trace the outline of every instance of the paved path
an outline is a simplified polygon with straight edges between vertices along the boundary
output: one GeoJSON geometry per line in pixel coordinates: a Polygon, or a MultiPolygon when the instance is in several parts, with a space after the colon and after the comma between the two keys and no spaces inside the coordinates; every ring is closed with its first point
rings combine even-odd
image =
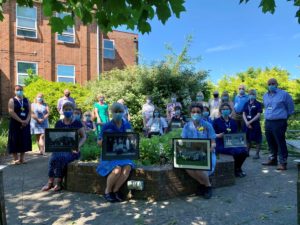
{"type": "Polygon", "coordinates": [[[147,224],[170,225],[180,224],[205,225],[251,225],[268,224],[293,225],[297,224],[296,217],[297,208],[296,203],[296,187],[297,169],[291,158],[288,166],[288,170],[284,172],[277,172],[274,167],[264,167],[260,165],[262,160],[254,161],[249,157],[245,164],[245,170],[249,176],[236,180],[236,185],[229,187],[214,189],[213,198],[209,200],[205,200],[199,197],[193,196],[172,199],[167,201],[155,202],[137,201],[133,200],[121,203],[106,203],[100,196],[92,194],[74,193],[63,191],[59,193],[49,192],[41,192],[40,188],[44,185],[47,179],[47,163],[48,157],[38,157],[34,154],[27,164],[17,166],[13,165],[4,168],[5,193],[8,225],[31,224],[81,225],[85,224],[98,225],[120,224],[137,225],[147,224]]]}

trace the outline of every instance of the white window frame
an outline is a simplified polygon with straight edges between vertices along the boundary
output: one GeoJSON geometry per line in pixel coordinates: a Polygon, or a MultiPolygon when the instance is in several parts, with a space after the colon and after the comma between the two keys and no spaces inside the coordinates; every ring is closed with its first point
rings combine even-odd
{"type": "MultiPolygon", "coordinates": [[[[70,28],[72,28],[72,33],[63,31],[62,34],[56,33],[56,38],[57,42],[64,43],[68,43],[75,44],[76,41],[75,40],[76,36],[75,38],[75,25],[74,25],[70,28]],[[57,38],[60,36],[73,37],[73,41],[72,42],[60,40],[57,38]]],[[[56,13],[56,17],[59,17],[59,13],[56,13]]],[[[69,13],[64,13],[70,15],[72,14],[69,13]]]]}
{"type": "Polygon", "coordinates": [[[110,39],[103,39],[103,58],[106,59],[114,60],[116,57],[115,50],[116,52],[115,47],[115,41],[110,39]],[[106,50],[114,51],[114,58],[105,57],[104,52],[106,50]],[[105,41],[109,41],[113,43],[113,48],[105,48],[105,43],[104,45],[105,41]]]}
{"type": "MultiPolygon", "coordinates": [[[[37,29],[37,7],[33,6],[32,8],[34,8],[36,12],[35,25],[35,29],[26,27],[18,26],[18,18],[31,19],[31,18],[24,17],[20,16],[18,16],[18,4],[16,4],[16,15],[15,13],[16,17],[16,36],[18,37],[22,37],[34,39],[37,39],[37,32],[38,34],[37,29]],[[26,31],[35,31],[35,37],[31,37],[22,35],[18,35],[18,29],[26,31]]],[[[23,7],[25,6],[21,6],[19,7],[23,7]]],[[[31,7],[26,7],[29,8],[31,7]]]]}
{"type": "Polygon", "coordinates": [[[75,65],[58,64],[57,65],[56,70],[57,82],[61,82],[59,81],[59,77],[62,78],[73,78],[69,76],[59,75],[58,72],[58,67],[61,66],[73,66],[74,68],[73,74],[74,74],[73,80],[73,84],[77,83],[76,82],[76,75],[75,73],[76,69],[75,65]]]}
{"type": "Polygon", "coordinates": [[[24,76],[28,76],[28,73],[19,73],[18,68],[18,63],[22,63],[35,64],[36,66],[36,74],[38,74],[38,64],[37,62],[27,61],[16,61],[16,68],[17,80],[16,78],[17,82],[16,81],[17,85],[25,86],[25,84],[20,84],[19,81],[19,75],[24,76]]]}

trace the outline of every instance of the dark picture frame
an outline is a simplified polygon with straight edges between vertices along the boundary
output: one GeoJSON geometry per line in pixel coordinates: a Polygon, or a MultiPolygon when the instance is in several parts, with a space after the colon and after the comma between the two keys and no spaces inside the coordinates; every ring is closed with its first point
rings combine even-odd
{"type": "Polygon", "coordinates": [[[177,168],[192,169],[205,170],[210,171],[212,168],[212,163],[211,144],[211,140],[209,139],[200,139],[178,138],[173,138],[172,140],[172,144],[174,155],[174,167],[177,168]]]}
{"type": "Polygon", "coordinates": [[[114,133],[110,132],[104,132],[103,134],[102,151],[102,159],[105,160],[122,160],[124,159],[135,160],[139,158],[139,133],[131,132],[114,133]]]}
{"type": "Polygon", "coordinates": [[[78,149],[79,138],[78,129],[74,128],[46,128],[45,131],[45,152],[70,152],[78,149]]]}
{"type": "Polygon", "coordinates": [[[246,133],[233,133],[231,134],[224,134],[223,138],[224,144],[224,148],[241,147],[247,147],[246,137],[246,133]]]}
{"type": "Polygon", "coordinates": [[[170,125],[171,129],[181,129],[183,126],[181,121],[171,121],[170,125]]]}

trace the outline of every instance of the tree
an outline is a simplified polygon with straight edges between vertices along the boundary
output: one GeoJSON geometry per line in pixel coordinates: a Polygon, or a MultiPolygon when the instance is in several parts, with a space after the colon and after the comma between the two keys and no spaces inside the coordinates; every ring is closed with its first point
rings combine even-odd
{"type": "MultiPolygon", "coordinates": [[[[158,19],[164,24],[174,14],[179,19],[181,12],[185,11],[184,4],[185,0],[67,0],[63,1],[59,0],[43,0],[42,3],[44,15],[50,18],[50,24],[52,28],[52,32],[58,32],[60,33],[69,26],[73,26],[75,17],[78,18],[86,25],[96,21],[102,31],[107,32],[121,25],[125,25],[130,29],[136,29],[142,33],[148,33],[152,30],[149,21],[152,20],[156,14],[158,19]],[[71,14],[61,18],[56,17],[55,12],[59,13],[62,12],[66,12],[71,14]]],[[[34,0],[17,0],[17,3],[22,6],[32,7],[34,0]]],[[[3,21],[3,4],[8,0],[0,0],[0,21],[3,21]]]]}

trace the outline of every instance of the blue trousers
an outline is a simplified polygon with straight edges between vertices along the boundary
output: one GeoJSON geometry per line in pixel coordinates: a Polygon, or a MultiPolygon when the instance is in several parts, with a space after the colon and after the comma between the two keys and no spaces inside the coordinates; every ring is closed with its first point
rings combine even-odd
{"type": "Polygon", "coordinates": [[[265,131],[266,139],[268,144],[269,150],[270,156],[269,154],[269,159],[277,162],[278,154],[279,156],[279,160],[280,164],[286,164],[287,162],[288,152],[285,138],[285,134],[287,129],[287,121],[286,119],[282,119],[280,120],[266,120],[265,123],[265,131]]]}

